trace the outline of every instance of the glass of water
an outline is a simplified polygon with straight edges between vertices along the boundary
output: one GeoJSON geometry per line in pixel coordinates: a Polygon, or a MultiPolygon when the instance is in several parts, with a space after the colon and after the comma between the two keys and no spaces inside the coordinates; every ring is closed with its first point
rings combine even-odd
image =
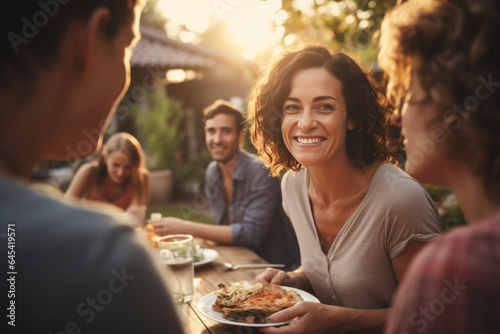
{"type": "Polygon", "coordinates": [[[182,303],[191,301],[193,296],[194,288],[194,277],[192,237],[191,235],[181,234],[175,235],[168,235],[162,238],[158,239],[158,245],[159,257],[161,264],[168,268],[172,277],[172,283],[170,286],[177,300],[182,303]]]}

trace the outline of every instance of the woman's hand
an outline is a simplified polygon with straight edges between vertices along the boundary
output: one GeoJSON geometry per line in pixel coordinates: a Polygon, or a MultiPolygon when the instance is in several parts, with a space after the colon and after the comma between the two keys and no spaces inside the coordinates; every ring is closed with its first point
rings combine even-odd
{"type": "Polygon", "coordinates": [[[255,282],[268,283],[287,286],[301,289],[312,293],[312,289],[306,275],[302,270],[302,267],[299,268],[291,272],[286,272],[282,270],[272,268],[268,268],[263,272],[255,277],[255,282]]]}
{"type": "Polygon", "coordinates": [[[173,217],[162,218],[160,221],[151,221],[150,224],[154,227],[153,231],[157,234],[161,236],[172,234],[179,234],[186,233],[186,223],[184,220],[173,217]]]}
{"type": "Polygon", "coordinates": [[[306,333],[310,334],[315,333],[326,333],[331,331],[336,328],[341,318],[337,316],[337,313],[341,313],[342,308],[334,306],[311,302],[306,302],[302,301],[292,307],[273,314],[270,318],[272,322],[280,322],[295,319],[287,325],[279,327],[267,327],[259,329],[263,333],[287,334],[302,333],[306,333]]]}
{"type": "Polygon", "coordinates": [[[280,285],[282,285],[283,280],[287,280],[285,279],[288,278],[288,273],[282,270],[271,268],[267,268],[265,271],[255,277],[255,282],[268,283],[280,285]]]}
{"type": "Polygon", "coordinates": [[[279,322],[292,320],[289,324],[281,327],[273,327],[261,328],[260,331],[264,333],[277,334],[290,334],[301,333],[316,334],[334,332],[357,331],[365,332],[382,333],[388,309],[374,309],[370,310],[354,309],[311,302],[302,301],[292,307],[273,314],[270,318],[272,322],[279,322]]]}

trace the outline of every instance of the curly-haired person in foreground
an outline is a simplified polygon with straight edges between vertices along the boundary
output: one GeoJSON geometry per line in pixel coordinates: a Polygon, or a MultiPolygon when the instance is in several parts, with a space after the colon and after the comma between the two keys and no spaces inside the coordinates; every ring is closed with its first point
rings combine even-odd
{"type": "Polygon", "coordinates": [[[384,95],[373,81],[347,54],[331,53],[325,47],[309,46],[295,51],[285,52],[273,63],[268,73],[254,88],[249,109],[253,142],[273,174],[279,174],[281,170],[289,171],[282,180],[283,206],[294,226],[299,242],[302,266],[291,273],[269,268],[257,277],[258,281],[292,286],[312,292],[320,299],[321,303],[302,302],[271,317],[274,322],[293,320],[290,324],[278,328],[272,327],[260,329],[266,333],[319,333],[335,331],[365,330],[382,331],[392,296],[414,254],[427,242],[440,235],[440,223],[435,205],[422,187],[389,161],[394,160],[397,145],[392,146],[384,95]]]}
{"type": "Polygon", "coordinates": [[[472,1],[458,0],[418,0],[405,3],[395,8],[384,20],[382,27],[381,49],[379,63],[388,76],[388,95],[400,105],[393,121],[402,127],[402,132],[406,139],[408,173],[419,181],[447,186],[453,191],[470,226],[459,228],[423,250],[412,264],[395,298],[393,309],[388,322],[387,333],[500,333],[500,88],[500,2],[487,0],[472,1]]]}

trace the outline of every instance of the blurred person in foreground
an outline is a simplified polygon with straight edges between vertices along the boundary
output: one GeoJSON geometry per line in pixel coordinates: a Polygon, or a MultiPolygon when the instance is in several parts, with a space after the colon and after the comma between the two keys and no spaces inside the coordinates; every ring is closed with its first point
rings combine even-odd
{"type": "Polygon", "coordinates": [[[257,281],[293,286],[314,293],[321,303],[301,302],[286,310],[273,314],[270,321],[277,322],[291,320],[290,324],[278,328],[270,327],[260,330],[266,333],[314,333],[360,331],[382,332],[391,299],[413,256],[426,243],[440,235],[440,224],[437,209],[423,187],[389,161],[393,161],[400,145],[393,145],[388,125],[388,111],[382,91],[355,61],[343,53],[332,53],[322,46],[306,46],[293,51],[285,51],[272,64],[269,71],[254,88],[249,109],[253,142],[274,174],[287,170],[282,182],[283,205],[296,231],[300,247],[302,267],[292,272],[270,269],[257,276],[257,281]]]}
{"type": "Polygon", "coordinates": [[[294,269],[299,266],[300,256],[296,237],[293,228],[282,207],[282,200],[279,177],[269,177],[269,171],[258,158],[243,151],[240,147],[245,137],[244,116],[235,106],[226,101],[219,100],[204,110],[205,133],[207,147],[214,160],[207,168],[205,194],[210,203],[213,217],[214,225],[191,222],[175,218],[165,218],[161,221],[153,223],[156,233],[163,235],[168,234],[184,233],[222,243],[241,245],[250,249],[269,262],[285,264],[287,269],[294,269]]]}
{"type": "Polygon", "coordinates": [[[65,198],[74,198],[110,204],[122,210],[134,213],[139,210],[143,210],[141,222],[145,221],[146,210],[149,203],[149,179],[148,172],[144,167],[144,155],[140,144],[135,137],[127,133],[121,132],[111,136],[103,147],[102,151],[96,160],[83,164],[75,174],[69,187],[65,194],[65,198]]]}
{"type": "Polygon", "coordinates": [[[419,181],[446,186],[453,191],[469,225],[452,231],[441,240],[425,248],[412,264],[395,298],[386,333],[500,333],[500,88],[500,2],[485,0],[419,0],[406,2],[392,10],[383,21],[379,63],[388,76],[388,96],[398,103],[399,110],[393,117],[394,123],[402,127],[407,154],[407,172],[419,181]]]}
{"type": "Polygon", "coordinates": [[[87,131],[100,131],[99,146],[113,109],[128,86],[131,50],[139,38],[139,18],[144,3],[140,0],[91,0],[49,1],[2,1],[0,23],[2,39],[0,53],[0,102],[2,106],[0,129],[0,211],[1,233],[8,233],[15,245],[7,247],[7,238],[0,241],[1,254],[13,256],[11,263],[3,262],[1,279],[6,296],[8,291],[4,284],[14,287],[15,293],[2,301],[2,308],[8,315],[2,319],[12,330],[21,333],[166,333],[181,333],[182,329],[163,276],[131,227],[117,222],[109,215],[79,206],[67,204],[31,189],[27,181],[33,167],[39,159],[63,160],[83,142],[92,145],[85,135],[87,131]]]}

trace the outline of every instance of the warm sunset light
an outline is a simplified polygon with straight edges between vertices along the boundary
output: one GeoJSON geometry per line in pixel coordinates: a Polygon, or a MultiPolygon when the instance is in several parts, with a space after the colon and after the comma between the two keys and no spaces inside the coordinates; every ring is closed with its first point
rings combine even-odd
{"type": "Polygon", "coordinates": [[[244,57],[248,59],[253,59],[256,53],[276,41],[277,37],[275,32],[272,29],[270,22],[261,20],[256,17],[247,17],[240,20],[235,20],[228,22],[229,30],[239,44],[243,46],[244,50],[244,57]]]}
{"type": "Polygon", "coordinates": [[[284,28],[280,25],[286,17],[286,12],[281,10],[281,0],[269,0],[265,1],[259,0],[229,0],[208,1],[186,0],[182,1],[174,0],[159,0],[158,5],[163,14],[170,20],[167,29],[169,35],[177,35],[184,42],[194,42],[196,33],[201,33],[209,27],[210,20],[217,21],[225,21],[231,34],[237,43],[241,45],[244,51],[244,58],[253,59],[258,52],[273,45],[284,35],[284,28]],[[185,25],[191,32],[177,32],[179,25],[185,25]]]}

